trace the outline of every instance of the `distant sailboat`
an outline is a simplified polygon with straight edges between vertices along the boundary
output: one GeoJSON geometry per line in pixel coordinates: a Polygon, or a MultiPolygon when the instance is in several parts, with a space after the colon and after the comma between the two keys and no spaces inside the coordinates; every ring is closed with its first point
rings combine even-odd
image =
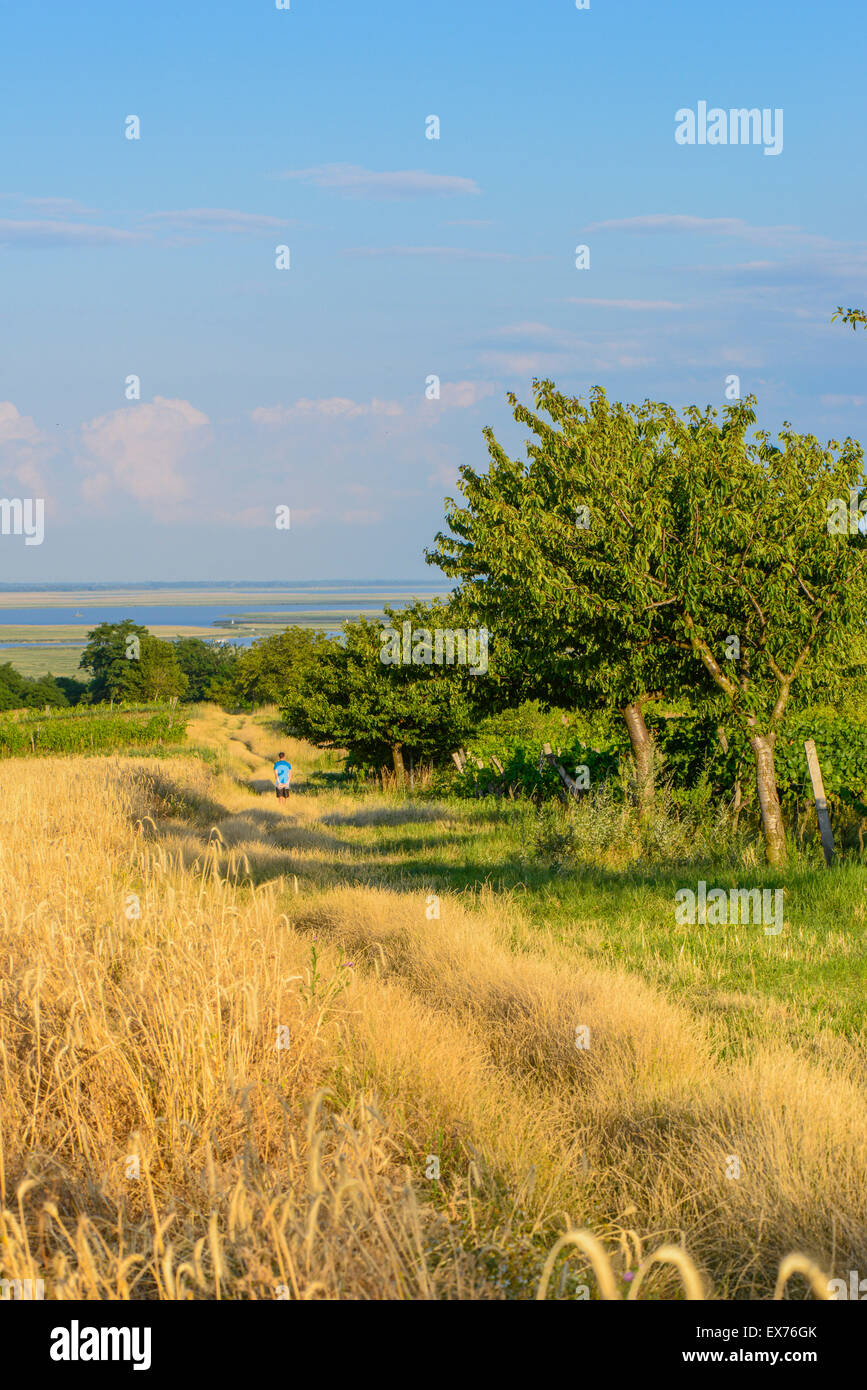
{"type": "Polygon", "coordinates": [[[81,611],[76,611],[74,615],[76,617],[83,617],[84,615],[81,611]]]}

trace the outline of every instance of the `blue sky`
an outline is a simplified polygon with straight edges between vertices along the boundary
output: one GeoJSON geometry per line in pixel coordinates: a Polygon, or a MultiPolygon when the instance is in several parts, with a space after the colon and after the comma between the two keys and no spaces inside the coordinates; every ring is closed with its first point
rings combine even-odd
{"type": "Polygon", "coordinates": [[[423,561],[462,462],[485,466],[484,425],[518,449],[505,392],[527,397],[536,374],[577,395],[600,382],[614,398],[723,405],[728,375],[759,398],[760,424],[774,432],[785,419],[823,439],[865,435],[867,338],[829,321],[836,304],[867,304],[864,171],[866,18],[851,3],[698,6],[633,0],[519,2],[296,0],[283,12],[271,0],[38,6],[7,0],[0,21],[5,80],[0,91],[0,263],[4,329],[0,359],[0,496],[45,498],[45,540],[37,547],[0,535],[0,581],[436,578],[423,561]],[[760,145],[678,145],[675,112],[707,106],[783,110],[783,151],[767,156],[760,145]],[[275,529],[276,506],[291,507],[291,530],[275,529]],[[590,245],[590,269],[575,269],[576,245],[590,245]],[[276,246],[290,247],[291,269],[275,268],[276,246]],[[140,376],[141,399],[126,400],[125,380],[140,376]],[[125,138],[127,116],[139,116],[141,139],[125,138]],[[425,381],[440,377],[440,400],[426,400],[425,381]],[[425,138],[427,116],[440,118],[440,139],[425,138]]]}

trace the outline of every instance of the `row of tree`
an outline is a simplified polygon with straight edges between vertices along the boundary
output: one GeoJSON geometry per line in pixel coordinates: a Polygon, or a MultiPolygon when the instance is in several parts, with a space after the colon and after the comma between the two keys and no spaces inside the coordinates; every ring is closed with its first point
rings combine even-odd
{"type": "Polygon", "coordinates": [[[82,703],[130,702],[147,703],[177,700],[193,702],[221,698],[238,654],[236,648],[190,637],[167,641],[152,636],[147,628],[128,620],[101,624],[91,631],[79,664],[85,678],[43,676],[36,678],[25,677],[10,663],[0,664],[0,710],[67,706],[82,703]]]}
{"type": "Polygon", "coordinates": [[[183,638],[167,641],[152,636],[146,628],[127,619],[119,623],[104,623],[91,630],[79,666],[90,675],[87,699],[93,703],[113,700],[140,702],[171,700],[198,701],[216,696],[236,657],[236,649],[228,644],[220,645],[195,638],[183,638]]]}
{"type": "Polygon", "coordinates": [[[89,639],[79,665],[90,677],[85,698],[94,703],[109,701],[148,702],[175,699],[194,702],[218,697],[238,654],[232,645],[207,642],[197,638],[183,638],[167,641],[152,636],[146,628],[127,619],[119,623],[102,623],[88,634],[89,639]]]}

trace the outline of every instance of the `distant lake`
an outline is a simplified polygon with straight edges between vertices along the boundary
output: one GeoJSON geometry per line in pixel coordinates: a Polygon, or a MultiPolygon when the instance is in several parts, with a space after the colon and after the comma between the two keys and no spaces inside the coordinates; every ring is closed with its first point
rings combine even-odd
{"type": "MultiPolygon", "coordinates": [[[[332,600],[271,604],[249,600],[245,603],[214,605],[201,604],[187,605],[105,605],[93,604],[44,607],[0,607],[0,626],[17,623],[49,626],[65,624],[95,626],[102,622],[116,623],[128,619],[145,626],[172,625],[185,626],[205,626],[250,612],[279,618],[284,615],[288,622],[293,614],[320,611],[349,611],[379,610],[378,599],[356,600],[332,600]]],[[[220,631],[214,635],[226,635],[220,631]]]]}
{"type": "MultiPolygon", "coordinates": [[[[89,629],[103,622],[118,623],[128,619],[145,627],[213,627],[213,637],[246,647],[258,638],[256,634],[233,634],[229,620],[253,614],[253,627],[284,620],[287,627],[298,614],[335,613],[334,625],[320,628],[323,632],[339,634],[343,617],[363,612],[380,613],[384,603],[400,606],[409,592],[428,597],[443,593],[443,585],[423,581],[404,585],[396,584],[390,594],[387,586],[371,582],[341,585],[331,596],[323,585],[312,588],[317,597],[305,598],[302,585],[292,585],[292,598],[269,602],[260,589],[245,593],[243,589],[237,590],[237,599],[221,603],[100,603],[98,593],[76,593],[75,600],[42,607],[20,606],[0,607],[0,626],[20,624],[33,628],[66,626],[89,629]],[[354,589],[363,596],[353,598],[346,596],[354,589]]],[[[0,650],[39,646],[39,638],[33,637],[26,641],[0,641],[0,650]]],[[[83,647],[84,643],[77,635],[66,638],[52,634],[50,644],[83,647]]],[[[10,586],[3,586],[3,593],[10,593],[10,586]]],[[[141,600],[140,588],[134,599],[141,600]]]]}

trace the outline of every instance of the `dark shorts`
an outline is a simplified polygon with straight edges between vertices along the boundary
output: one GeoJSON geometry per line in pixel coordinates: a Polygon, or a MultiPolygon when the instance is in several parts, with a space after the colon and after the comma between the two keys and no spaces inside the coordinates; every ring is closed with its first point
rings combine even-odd
{"type": "Polygon", "coordinates": [[[288,798],[290,794],[290,786],[288,785],[282,786],[277,784],[276,789],[276,794],[278,798],[288,798]]]}

